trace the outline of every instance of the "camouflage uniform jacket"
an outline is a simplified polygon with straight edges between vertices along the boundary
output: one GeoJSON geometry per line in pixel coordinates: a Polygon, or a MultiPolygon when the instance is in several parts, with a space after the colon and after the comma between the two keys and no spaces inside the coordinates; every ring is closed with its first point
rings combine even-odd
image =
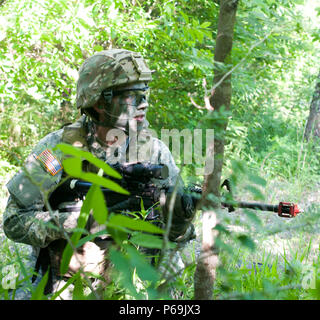
{"type": "MultiPolygon", "coordinates": [[[[53,148],[60,143],[68,143],[90,152],[101,160],[108,162],[108,149],[102,146],[98,141],[94,134],[94,125],[86,116],[82,116],[78,121],[71,125],[65,127],[48,135],[41,140],[28,157],[22,170],[13,177],[7,185],[10,194],[7,206],[3,216],[3,228],[7,237],[14,241],[23,243],[42,248],[48,246],[53,240],[64,238],[64,236],[59,229],[48,226],[48,222],[55,225],[59,223],[67,230],[76,227],[79,213],[75,213],[54,211],[50,213],[45,209],[44,194],[52,191],[65,175],[62,165],[64,154],[59,150],[53,148]]],[[[145,160],[154,163],[159,163],[166,164],[169,169],[169,177],[161,183],[167,186],[173,186],[179,174],[179,170],[176,166],[169,150],[165,144],[156,138],[151,138],[151,151],[145,160]]],[[[119,146],[120,157],[125,157],[128,149],[126,144],[119,146]]],[[[138,145],[138,150],[144,143],[142,138],[138,145]]],[[[92,171],[88,167],[87,171],[92,171]]]]}

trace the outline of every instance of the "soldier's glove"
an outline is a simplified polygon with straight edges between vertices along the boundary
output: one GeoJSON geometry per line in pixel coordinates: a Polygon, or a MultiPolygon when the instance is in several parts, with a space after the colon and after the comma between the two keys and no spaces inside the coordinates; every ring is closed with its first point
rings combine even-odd
{"type": "MultiPolygon", "coordinates": [[[[181,189],[177,192],[176,196],[172,214],[172,223],[169,234],[169,239],[172,241],[185,242],[195,237],[194,228],[191,222],[193,220],[195,213],[195,208],[191,195],[184,193],[181,189]]],[[[173,188],[170,188],[166,193],[166,198],[165,203],[163,208],[164,220],[167,224],[169,213],[169,209],[171,200],[173,193],[173,188]]]]}

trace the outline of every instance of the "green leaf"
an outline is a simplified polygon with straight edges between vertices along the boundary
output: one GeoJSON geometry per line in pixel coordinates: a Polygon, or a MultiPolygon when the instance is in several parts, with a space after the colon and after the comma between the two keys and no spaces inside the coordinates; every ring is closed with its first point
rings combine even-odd
{"type": "Polygon", "coordinates": [[[115,242],[120,246],[122,246],[124,242],[128,240],[128,233],[131,233],[130,230],[124,228],[118,227],[112,227],[114,226],[109,227],[107,223],[107,230],[110,235],[115,242]]]}
{"type": "MultiPolygon", "coordinates": [[[[130,238],[130,242],[136,245],[147,248],[151,248],[162,249],[163,245],[163,239],[157,236],[149,234],[139,233],[134,233],[130,238]]],[[[170,241],[169,246],[171,249],[176,247],[176,244],[171,242],[170,241]]]]}
{"type": "Polygon", "coordinates": [[[74,157],[72,158],[68,158],[63,161],[63,166],[68,175],[75,177],[80,177],[82,173],[82,161],[78,158],[74,158],[74,157]]]}
{"type": "Polygon", "coordinates": [[[91,26],[88,24],[87,23],[84,19],[77,17],[78,22],[86,29],[89,30],[91,29],[91,26]]]}
{"type": "Polygon", "coordinates": [[[93,199],[93,216],[96,221],[100,224],[104,224],[106,222],[108,214],[108,211],[105,203],[105,199],[103,193],[98,185],[94,185],[94,190],[92,195],[93,199]]]}
{"type": "Polygon", "coordinates": [[[140,200],[141,214],[143,217],[144,219],[145,217],[147,213],[147,212],[144,207],[143,199],[141,198],[140,200]]]}
{"type": "Polygon", "coordinates": [[[112,248],[111,247],[110,254],[110,259],[111,261],[114,265],[116,270],[120,273],[122,277],[121,276],[120,280],[124,288],[128,289],[130,293],[136,297],[140,297],[141,299],[141,294],[139,295],[132,281],[133,269],[130,264],[130,262],[127,256],[121,252],[118,251],[112,248]]]}
{"type": "Polygon", "coordinates": [[[189,22],[189,18],[187,14],[186,14],[182,11],[178,12],[180,13],[184,20],[188,25],[189,22]]]}
{"type": "Polygon", "coordinates": [[[50,269],[47,270],[47,271],[36,288],[33,292],[30,300],[47,300],[47,298],[44,294],[44,290],[48,280],[50,269]]]}
{"type": "Polygon", "coordinates": [[[95,45],[93,48],[93,50],[98,52],[104,50],[104,48],[103,47],[99,45],[95,45]]]}
{"type": "Polygon", "coordinates": [[[66,144],[58,144],[56,147],[66,154],[68,154],[78,158],[83,158],[93,164],[97,167],[103,169],[104,172],[108,175],[115,178],[121,179],[122,177],[117,171],[112,168],[106,163],[92,155],[90,152],[84,151],[70,145],[66,144]]]}
{"type": "Polygon", "coordinates": [[[153,282],[155,282],[159,280],[159,275],[155,268],[151,265],[141,253],[136,249],[130,246],[125,246],[126,249],[128,253],[128,257],[131,265],[135,268],[136,268],[138,275],[139,276],[141,280],[147,280],[153,282]]]}
{"type": "Polygon", "coordinates": [[[97,232],[96,233],[90,234],[84,237],[79,240],[76,246],[78,248],[85,244],[86,242],[91,241],[96,238],[103,235],[108,234],[108,231],[106,230],[102,230],[97,232]]]}
{"type": "Polygon", "coordinates": [[[78,178],[85,180],[94,184],[95,184],[99,185],[103,187],[119,193],[129,195],[130,193],[119,185],[113,181],[97,175],[98,174],[90,173],[92,172],[87,173],[83,172],[78,178]]]}
{"type": "Polygon", "coordinates": [[[133,219],[120,214],[115,214],[109,219],[108,224],[107,222],[108,227],[117,228],[126,228],[137,231],[142,231],[152,233],[163,234],[165,230],[163,230],[149,222],[141,220],[135,220],[133,219]]]}
{"type": "Polygon", "coordinates": [[[251,211],[244,209],[244,212],[253,223],[259,226],[263,225],[262,224],[262,221],[260,219],[257,215],[257,214],[251,211]]]}
{"type": "Polygon", "coordinates": [[[75,278],[74,287],[73,291],[72,300],[83,300],[85,299],[84,294],[84,290],[81,275],[80,277],[80,273],[77,273],[76,277],[75,278]]]}
{"type": "Polygon", "coordinates": [[[241,244],[247,247],[253,251],[254,251],[255,247],[255,243],[254,242],[251,238],[246,235],[240,235],[236,238],[241,242],[241,244]]]}
{"type": "Polygon", "coordinates": [[[200,25],[200,28],[206,28],[210,26],[211,24],[211,22],[206,21],[204,22],[200,25]]]}
{"type": "Polygon", "coordinates": [[[70,145],[64,144],[60,144],[55,147],[58,148],[66,154],[72,155],[75,157],[67,158],[63,162],[64,169],[68,175],[77,178],[102,186],[116,192],[123,194],[129,195],[129,192],[123,188],[115,182],[111,180],[90,172],[82,172],[82,157],[99,168],[102,168],[105,173],[110,176],[117,178],[122,178],[119,173],[104,162],[98,159],[88,152],[80,150],[70,145]]]}

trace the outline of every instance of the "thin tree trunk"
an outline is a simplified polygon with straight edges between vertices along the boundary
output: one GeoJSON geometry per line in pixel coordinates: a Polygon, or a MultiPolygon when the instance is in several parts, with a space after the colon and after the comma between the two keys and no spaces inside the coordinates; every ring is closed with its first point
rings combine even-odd
{"type": "Polygon", "coordinates": [[[310,107],[310,111],[307,122],[305,132],[305,139],[308,141],[310,138],[311,134],[315,137],[316,137],[320,138],[320,74],[319,72],[315,89],[310,107]]]}
{"type": "MultiPolygon", "coordinates": [[[[201,254],[198,262],[194,277],[194,298],[200,300],[211,300],[213,297],[213,286],[216,275],[216,268],[218,264],[218,256],[214,249],[214,240],[217,235],[213,229],[217,222],[215,209],[217,211],[221,203],[209,201],[206,197],[207,194],[212,193],[219,199],[220,195],[221,173],[223,164],[224,146],[224,137],[228,122],[227,117],[219,126],[215,126],[214,153],[214,168],[212,173],[205,176],[203,197],[201,201],[200,206],[210,207],[214,209],[203,212],[202,225],[203,223],[203,234],[201,254]]],[[[214,57],[215,65],[230,64],[231,60],[230,56],[232,47],[235,20],[238,0],[221,0],[218,24],[218,30],[214,57]]],[[[230,107],[231,95],[231,74],[224,79],[224,80],[216,89],[210,101],[215,110],[211,112],[219,112],[223,105],[227,111],[230,107]]],[[[219,70],[215,67],[214,84],[217,84],[227,72],[224,68],[219,70]]]]}

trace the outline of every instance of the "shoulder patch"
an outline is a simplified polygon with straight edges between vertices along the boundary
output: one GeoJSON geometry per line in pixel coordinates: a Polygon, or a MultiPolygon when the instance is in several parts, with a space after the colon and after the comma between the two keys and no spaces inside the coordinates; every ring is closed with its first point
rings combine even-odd
{"type": "Polygon", "coordinates": [[[36,156],[36,159],[39,160],[43,167],[53,176],[54,176],[63,169],[63,168],[60,162],[52,153],[49,149],[45,149],[45,150],[40,153],[40,154],[36,156]]]}

